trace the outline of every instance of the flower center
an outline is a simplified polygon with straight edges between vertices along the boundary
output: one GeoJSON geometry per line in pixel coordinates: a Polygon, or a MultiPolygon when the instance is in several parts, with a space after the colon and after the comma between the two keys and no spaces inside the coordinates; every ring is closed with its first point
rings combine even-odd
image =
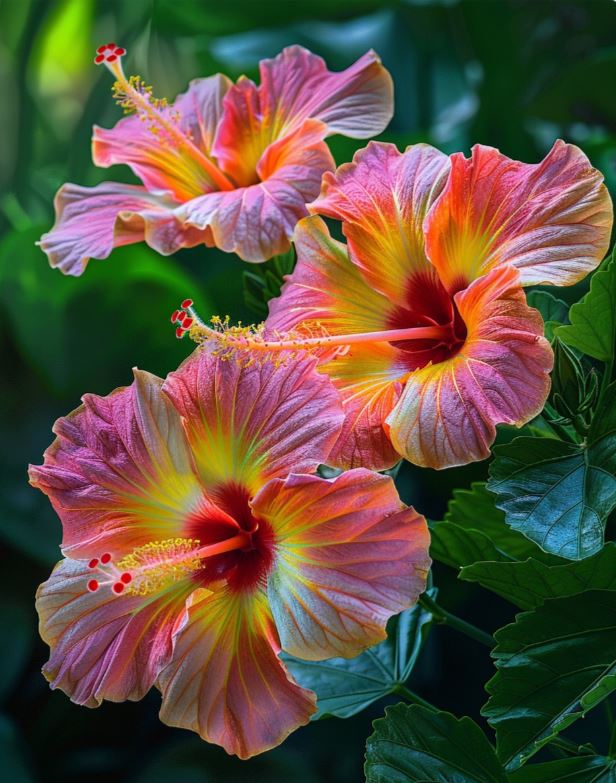
{"type": "Polygon", "coordinates": [[[91,560],[88,565],[92,574],[87,583],[88,591],[95,592],[102,588],[109,588],[114,595],[124,594],[145,596],[164,590],[181,580],[192,579],[204,587],[223,578],[233,590],[250,589],[262,584],[273,562],[274,550],[274,536],[269,524],[254,515],[250,507],[248,491],[234,484],[228,484],[212,492],[215,505],[208,503],[205,508],[190,515],[185,523],[186,536],[150,542],[135,549],[115,562],[111,554],[107,552],[91,560]]]}

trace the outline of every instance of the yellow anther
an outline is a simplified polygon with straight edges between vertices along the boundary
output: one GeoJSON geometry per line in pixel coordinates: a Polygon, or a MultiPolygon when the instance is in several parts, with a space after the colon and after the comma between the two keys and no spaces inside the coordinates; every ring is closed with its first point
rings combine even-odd
{"type": "Polygon", "coordinates": [[[198,552],[200,543],[197,539],[172,538],[159,541],[154,541],[139,547],[116,563],[117,569],[121,572],[128,572],[133,579],[126,587],[123,593],[144,596],[161,590],[203,568],[202,558],[198,552]]]}

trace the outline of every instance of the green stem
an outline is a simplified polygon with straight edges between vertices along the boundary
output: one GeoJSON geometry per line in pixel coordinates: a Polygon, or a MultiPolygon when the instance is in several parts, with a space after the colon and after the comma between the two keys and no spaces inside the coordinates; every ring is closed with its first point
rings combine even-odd
{"type": "Polygon", "coordinates": [[[613,376],[614,366],[614,356],[612,355],[605,363],[605,367],[596,408],[600,408],[599,407],[603,401],[605,394],[613,376]]]}
{"type": "Polygon", "coordinates": [[[494,640],[492,636],[473,625],[452,614],[441,607],[427,595],[423,594],[419,599],[418,603],[433,616],[433,620],[437,623],[448,625],[453,628],[484,645],[490,648],[494,647],[494,640]]]}
{"type": "Polygon", "coordinates": [[[557,736],[550,740],[549,744],[562,750],[571,755],[577,756],[582,755],[593,755],[597,752],[589,744],[579,745],[561,736],[557,736]]]}
{"type": "Polygon", "coordinates": [[[437,708],[429,702],[411,691],[402,684],[397,684],[394,689],[393,692],[399,695],[405,699],[410,703],[422,706],[433,712],[438,712],[437,708]]]}

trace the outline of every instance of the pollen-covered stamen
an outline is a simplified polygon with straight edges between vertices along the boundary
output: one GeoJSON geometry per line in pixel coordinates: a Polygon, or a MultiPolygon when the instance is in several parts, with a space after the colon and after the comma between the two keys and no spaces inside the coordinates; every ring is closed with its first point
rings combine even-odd
{"type": "Polygon", "coordinates": [[[236,550],[250,549],[252,532],[241,531],[232,537],[203,547],[197,539],[174,538],[150,542],[138,548],[115,563],[110,559],[103,563],[104,555],[89,562],[89,568],[96,573],[96,578],[89,579],[87,583],[87,591],[94,592],[105,586],[115,595],[148,595],[165,589],[173,584],[193,575],[205,567],[207,558],[236,550]]]}
{"type": "Polygon", "coordinates": [[[98,64],[104,64],[116,79],[113,88],[114,98],[125,111],[134,111],[148,123],[151,131],[160,138],[164,137],[166,141],[185,151],[201,168],[219,190],[231,190],[235,187],[216,165],[179,127],[179,114],[170,107],[165,99],[158,99],[153,97],[151,88],[138,76],[126,77],[120,60],[127,50],[112,43],[99,47],[94,62],[98,64]]]}
{"type": "Polygon", "coordinates": [[[329,348],[346,350],[355,344],[384,343],[392,343],[415,340],[432,340],[447,343],[452,339],[451,325],[435,325],[349,334],[330,334],[324,326],[318,324],[314,327],[307,326],[281,334],[266,334],[264,323],[257,326],[230,326],[227,318],[212,317],[212,327],[207,326],[200,318],[190,331],[190,336],[198,342],[209,340],[217,340],[222,348],[250,350],[255,352],[306,351],[329,348]]]}

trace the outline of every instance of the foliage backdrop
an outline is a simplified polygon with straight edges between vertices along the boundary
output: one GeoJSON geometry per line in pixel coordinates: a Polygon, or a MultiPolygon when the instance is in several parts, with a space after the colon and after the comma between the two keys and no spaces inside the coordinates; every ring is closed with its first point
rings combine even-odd
{"type": "MultiPolygon", "coordinates": [[[[131,180],[123,169],[105,173],[91,165],[89,143],[92,123],[110,127],[120,115],[110,96],[110,76],[91,63],[99,43],[115,39],[130,50],[130,69],[154,85],[156,95],[172,98],[191,78],[216,72],[256,77],[257,61],[297,42],[324,56],[332,69],[344,68],[371,46],[378,51],[396,84],[396,114],[383,139],[404,146],[417,141],[431,142],[446,152],[467,151],[475,141],[497,146],[510,157],[533,162],[544,156],[556,136],[581,145],[616,196],[615,4],[609,0],[390,0],[296,0],[289,2],[242,0],[0,0],[0,93],[3,99],[0,174],[1,483],[0,488],[0,773],[10,783],[91,781],[201,783],[293,780],[297,783],[354,783],[361,779],[365,739],[387,700],[346,721],[322,720],[296,732],[281,748],[243,764],[191,735],[158,723],[156,694],[138,704],[106,705],[93,712],[72,705],[60,692],[51,693],[39,671],[47,652],[37,634],[32,596],[57,559],[60,525],[44,497],[26,485],[26,463],[40,461],[55,419],[75,407],[84,391],[104,394],[129,381],[133,364],[163,376],[183,359],[190,346],[175,340],[167,315],[189,294],[203,313],[231,314],[232,319],[256,320],[244,297],[244,263],[215,249],[196,248],[165,259],[141,245],[117,250],[107,262],[94,261],[83,278],[73,281],[50,269],[34,241],[51,225],[53,193],[66,180],[92,185],[106,178],[131,180]]],[[[479,710],[487,698],[482,686],[495,671],[487,650],[443,626],[432,632],[411,681],[413,689],[442,709],[471,716],[485,729],[479,710]]],[[[442,603],[489,632],[513,620],[515,607],[477,586],[472,571],[460,582],[452,569],[439,563],[434,571],[442,603]]],[[[487,477],[486,463],[438,473],[405,465],[398,481],[404,498],[432,519],[442,519],[453,489],[487,477]]],[[[585,721],[583,736],[606,752],[603,714],[598,710],[585,721]]],[[[335,137],[332,147],[337,163],[349,160],[360,143],[335,137]]],[[[580,286],[558,293],[572,303],[585,292],[580,286]]]]}

